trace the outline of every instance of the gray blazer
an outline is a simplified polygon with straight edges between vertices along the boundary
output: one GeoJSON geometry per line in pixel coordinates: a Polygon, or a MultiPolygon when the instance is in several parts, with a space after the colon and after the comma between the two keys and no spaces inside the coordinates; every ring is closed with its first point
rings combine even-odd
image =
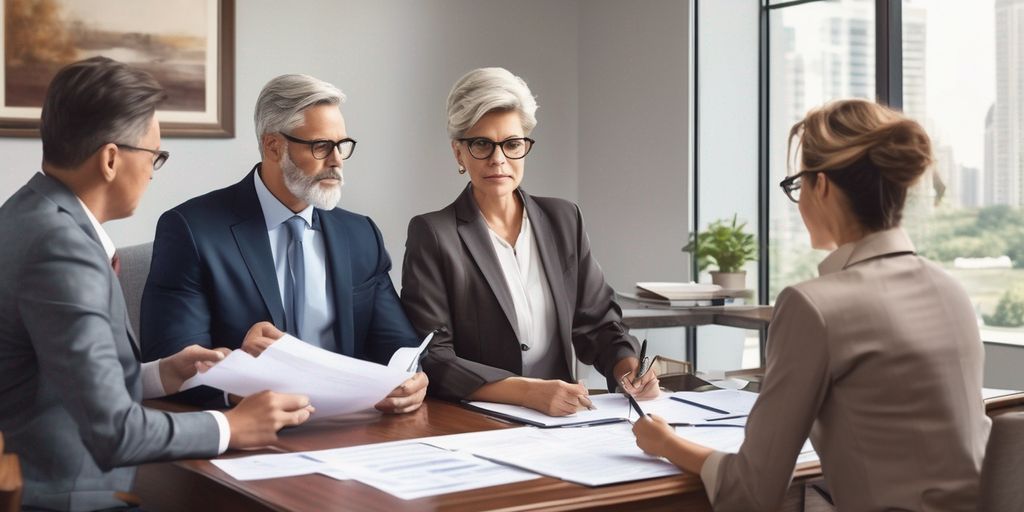
{"type": "MultiPolygon", "coordinates": [[[[449,399],[464,399],[485,384],[522,374],[522,357],[513,302],[490,238],[487,227],[468,185],[457,200],[442,210],[414,217],[409,224],[404,264],[401,298],[408,317],[421,334],[445,325],[449,332],[436,335],[422,363],[430,379],[430,393],[449,399]]],[[[518,189],[530,220],[556,309],[558,339],[565,353],[567,376],[573,366],[573,347],[580,361],[593,365],[607,377],[611,388],[615,386],[612,370],[617,361],[636,354],[638,343],[621,324],[621,309],[613,299],[613,292],[591,252],[580,211],[573,203],[556,198],[533,197],[518,189]]]]}
{"type": "Polygon", "coordinates": [[[139,403],[142,391],[137,347],[130,331],[122,290],[87,215],[76,197],[60,182],[38,173],[0,207],[0,304],[0,427],[11,451],[20,456],[25,482],[22,505],[62,510],[91,510],[125,505],[114,497],[116,491],[131,491],[135,469],[122,466],[167,459],[216,456],[220,436],[215,418],[206,412],[175,414],[143,408],[139,403]]]}
{"type": "Polygon", "coordinates": [[[821,459],[823,473],[839,511],[971,511],[977,508],[980,469],[990,425],[981,394],[984,353],[972,304],[960,284],[936,265],[914,254],[914,247],[901,228],[878,232],[835,250],[819,267],[821,276],[785,289],[778,297],[768,336],[766,372],[762,389],[746,425],[746,439],[737,455],[713,453],[700,471],[715,511],[741,511],[778,510],[791,477],[797,455],[808,434],[821,459]]]}

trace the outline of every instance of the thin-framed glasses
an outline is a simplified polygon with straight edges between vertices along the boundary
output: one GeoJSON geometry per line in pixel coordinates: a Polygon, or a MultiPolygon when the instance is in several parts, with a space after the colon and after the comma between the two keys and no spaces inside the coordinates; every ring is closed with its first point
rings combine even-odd
{"type": "Polygon", "coordinates": [[[491,157],[494,152],[496,147],[500,145],[502,152],[506,158],[513,159],[520,159],[525,157],[530,151],[535,143],[533,139],[522,137],[511,138],[498,142],[489,139],[484,137],[473,137],[456,139],[460,142],[465,143],[471,156],[476,159],[483,160],[491,157]]]}
{"type": "Polygon", "coordinates": [[[153,166],[154,171],[159,170],[169,158],[169,151],[157,150],[145,148],[124,144],[114,143],[118,148],[123,149],[148,152],[154,155],[153,166]]]}
{"type": "Polygon", "coordinates": [[[357,141],[351,138],[346,138],[336,141],[326,139],[310,140],[301,139],[290,135],[284,132],[280,132],[287,140],[293,142],[309,146],[312,154],[315,159],[321,160],[325,159],[337,148],[342,160],[349,159],[352,155],[357,141]]]}
{"type": "Polygon", "coordinates": [[[824,172],[824,170],[806,170],[798,173],[798,174],[790,176],[782,180],[779,184],[783,191],[790,200],[795,203],[799,203],[799,199],[803,176],[820,172],[824,172]]]}

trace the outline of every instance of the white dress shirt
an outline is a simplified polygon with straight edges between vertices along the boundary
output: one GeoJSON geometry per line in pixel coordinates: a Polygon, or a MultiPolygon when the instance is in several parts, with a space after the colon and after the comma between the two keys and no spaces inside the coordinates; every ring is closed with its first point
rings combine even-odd
{"type": "Polygon", "coordinates": [[[303,257],[305,276],[305,315],[300,321],[305,342],[337,353],[334,329],[335,312],[331,295],[328,289],[329,282],[326,270],[326,253],[323,233],[312,229],[313,206],[309,206],[300,212],[295,213],[281,203],[269,190],[263,182],[259,173],[254,173],[255,189],[264,215],[282,303],[287,303],[287,299],[284,295],[286,277],[288,272],[287,259],[287,250],[289,239],[286,221],[296,215],[304,219],[306,228],[303,233],[303,257]]]}
{"type": "Polygon", "coordinates": [[[524,207],[521,228],[514,247],[489,228],[491,240],[513,300],[520,343],[529,348],[522,351],[523,376],[547,379],[562,378],[566,375],[565,362],[560,345],[557,341],[557,318],[553,299],[527,213],[524,207]]]}
{"type": "MultiPolygon", "coordinates": [[[[140,372],[144,399],[161,397],[167,394],[164,389],[159,369],[160,360],[141,363],[140,372]]],[[[112,260],[116,250],[114,243],[85,203],[78,199],[90,221],[99,238],[108,260],[112,260]]],[[[215,417],[219,430],[218,453],[223,453],[227,450],[230,439],[230,426],[226,417],[222,412],[212,410],[207,412],[215,417]]]]}

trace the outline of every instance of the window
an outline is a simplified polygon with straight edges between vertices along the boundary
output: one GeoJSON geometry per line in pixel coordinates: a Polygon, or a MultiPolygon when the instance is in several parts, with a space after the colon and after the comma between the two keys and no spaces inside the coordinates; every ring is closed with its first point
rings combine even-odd
{"type": "Polygon", "coordinates": [[[1024,149],[1024,0],[973,0],[969,6],[952,0],[902,1],[903,56],[903,111],[923,124],[931,136],[935,157],[934,176],[918,185],[909,200],[904,224],[921,254],[942,265],[964,285],[976,309],[983,340],[1024,344],[1024,149]]]}
{"type": "Polygon", "coordinates": [[[833,2],[811,2],[768,10],[769,54],[768,164],[769,168],[769,302],[773,301],[785,286],[817,276],[817,264],[826,254],[812,249],[796,205],[784,197],[776,186],[787,174],[786,151],[788,134],[792,125],[803,118],[809,109],[833,99],[857,97],[871,99],[875,98],[875,2],[871,0],[845,0],[833,2]]]}

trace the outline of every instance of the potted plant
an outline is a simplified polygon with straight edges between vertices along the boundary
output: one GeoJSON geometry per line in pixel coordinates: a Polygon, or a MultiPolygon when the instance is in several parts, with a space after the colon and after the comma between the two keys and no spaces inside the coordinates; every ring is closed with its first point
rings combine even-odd
{"type": "Polygon", "coordinates": [[[690,242],[681,250],[693,254],[697,259],[698,271],[702,272],[711,265],[715,265],[718,271],[711,271],[712,282],[726,289],[745,289],[745,271],[741,268],[749,261],[757,261],[758,246],[754,236],[745,232],[746,222],[737,224],[737,217],[735,214],[730,224],[726,219],[717,220],[709,224],[706,230],[695,234],[691,233],[690,242]]]}

